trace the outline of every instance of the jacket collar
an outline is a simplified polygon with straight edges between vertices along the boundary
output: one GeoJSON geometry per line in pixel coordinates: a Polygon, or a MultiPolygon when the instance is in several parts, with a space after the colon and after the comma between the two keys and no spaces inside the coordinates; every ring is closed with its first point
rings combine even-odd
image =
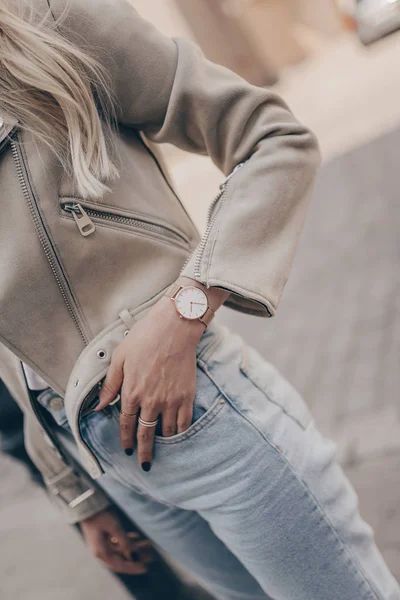
{"type": "Polygon", "coordinates": [[[19,121],[16,117],[2,111],[2,114],[0,116],[0,153],[8,143],[10,134],[17,128],[19,121]]]}

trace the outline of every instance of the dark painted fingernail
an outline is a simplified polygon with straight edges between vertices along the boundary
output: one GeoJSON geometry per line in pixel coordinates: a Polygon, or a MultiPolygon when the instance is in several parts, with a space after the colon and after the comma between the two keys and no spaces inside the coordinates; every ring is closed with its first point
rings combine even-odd
{"type": "Polygon", "coordinates": [[[133,454],[133,450],[132,448],[129,448],[125,449],[125,451],[126,455],[131,456],[133,454]]]}
{"type": "Polygon", "coordinates": [[[131,556],[131,559],[136,562],[140,562],[141,558],[139,553],[135,551],[133,551],[130,556],[131,556]]]}
{"type": "Polygon", "coordinates": [[[151,467],[151,463],[149,462],[144,462],[143,464],[142,462],[142,466],[141,464],[143,470],[147,472],[150,471],[151,467]]]}

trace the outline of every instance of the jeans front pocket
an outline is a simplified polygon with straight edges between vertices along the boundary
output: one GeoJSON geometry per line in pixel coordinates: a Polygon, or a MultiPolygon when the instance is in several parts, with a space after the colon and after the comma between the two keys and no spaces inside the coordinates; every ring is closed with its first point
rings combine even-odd
{"type": "Polygon", "coordinates": [[[223,407],[224,401],[222,393],[205,372],[198,362],[196,373],[196,391],[193,404],[193,411],[192,422],[188,429],[172,436],[165,437],[161,435],[161,428],[159,425],[156,431],[155,442],[162,444],[171,444],[181,442],[189,438],[208,427],[223,407]]]}
{"type": "Polygon", "coordinates": [[[267,400],[280,407],[286,415],[294,420],[305,430],[312,420],[312,416],[305,402],[302,397],[297,391],[283,376],[276,367],[263,358],[257,350],[243,342],[241,355],[240,370],[245,377],[249,380],[266,396],[267,400]]]}

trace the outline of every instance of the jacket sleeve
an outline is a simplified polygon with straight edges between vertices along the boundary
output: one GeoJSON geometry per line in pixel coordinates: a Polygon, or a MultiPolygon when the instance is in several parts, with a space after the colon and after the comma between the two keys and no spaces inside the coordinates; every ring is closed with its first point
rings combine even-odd
{"type": "MultiPolygon", "coordinates": [[[[207,59],[196,44],[184,38],[166,36],[136,11],[129,0],[72,0],[70,13],[59,27],[61,31],[100,61],[106,69],[117,103],[119,122],[139,129],[152,141],[170,143],[190,152],[207,155],[226,176],[233,174],[209,210],[208,227],[200,243],[183,267],[182,274],[209,286],[219,286],[231,292],[226,304],[259,316],[272,316],[275,312],[288,276],[302,229],[320,161],[319,146],[313,133],[296,119],[280,96],[269,89],[255,86],[230,70],[207,59]]],[[[50,0],[55,19],[61,15],[64,0],[50,0]]]]}
{"type": "Polygon", "coordinates": [[[41,428],[30,406],[28,395],[25,384],[19,359],[0,343],[0,376],[24,414],[24,436],[26,449],[30,457],[41,473],[50,499],[59,510],[67,522],[74,523],[81,521],[99,512],[111,504],[109,499],[98,487],[94,487],[92,480],[82,473],[78,473],[65,463],[56,449],[41,428]]]}

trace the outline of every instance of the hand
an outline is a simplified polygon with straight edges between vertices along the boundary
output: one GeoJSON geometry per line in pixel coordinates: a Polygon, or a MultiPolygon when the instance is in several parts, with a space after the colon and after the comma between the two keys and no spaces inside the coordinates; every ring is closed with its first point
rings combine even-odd
{"type": "MultiPolygon", "coordinates": [[[[120,434],[122,447],[128,456],[133,453],[136,439],[138,459],[144,471],[149,471],[151,467],[155,432],[155,427],[146,427],[137,422],[137,412],[144,421],[156,421],[161,415],[162,431],[163,436],[168,437],[185,431],[192,423],[193,404],[196,388],[196,347],[205,327],[201,321],[179,318],[172,300],[163,296],[141,320],[134,324],[129,333],[115,350],[99,395],[100,400],[95,410],[100,411],[113,401],[120,392],[121,397],[120,434]]],[[[211,306],[215,311],[230,294],[220,288],[211,288],[206,291],[211,306]]],[[[184,285],[195,284],[205,289],[202,285],[190,279],[182,277],[176,282],[184,285]]]]}
{"type": "Polygon", "coordinates": [[[142,540],[137,532],[129,533],[125,532],[118,518],[114,515],[112,511],[106,509],[85,520],[80,523],[84,538],[93,555],[103,562],[107,567],[118,573],[133,575],[139,575],[147,573],[147,565],[155,559],[150,540],[142,540]]]}

